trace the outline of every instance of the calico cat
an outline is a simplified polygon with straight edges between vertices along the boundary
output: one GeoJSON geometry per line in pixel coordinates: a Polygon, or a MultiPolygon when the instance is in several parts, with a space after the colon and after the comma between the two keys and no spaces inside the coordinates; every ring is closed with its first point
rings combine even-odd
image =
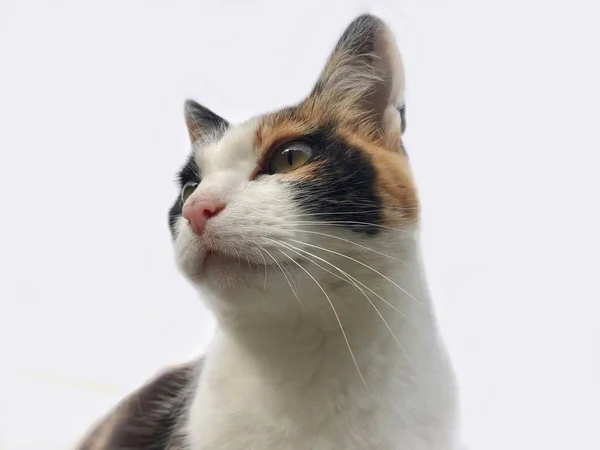
{"type": "Polygon", "coordinates": [[[265,450],[310,449],[456,450],[457,406],[453,373],[438,332],[420,258],[418,235],[419,201],[401,136],[405,126],[404,75],[401,58],[389,28],[379,18],[364,14],[350,24],[337,44],[310,95],[299,104],[234,125],[192,100],[185,103],[185,115],[193,152],[179,174],[180,194],[168,214],[178,267],[198,290],[217,318],[218,329],[205,358],[168,370],[123,401],[92,430],[79,449],[265,450]]]}

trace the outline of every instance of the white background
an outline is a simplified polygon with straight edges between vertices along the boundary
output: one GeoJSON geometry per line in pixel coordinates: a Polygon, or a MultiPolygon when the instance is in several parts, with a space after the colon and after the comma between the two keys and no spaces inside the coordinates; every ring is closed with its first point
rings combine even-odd
{"type": "Polygon", "coordinates": [[[181,114],[183,100],[190,96],[234,122],[297,101],[307,93],[341,31],[359,12],[374,12],[387,19],[397,35],[407,69],[408,130],[405,139],[424,203],[423,240],[426,263],[440,319],[462,386],[465,441],[475,450],[600,449],[599,260],[600,131],[599,8],[595,1],[507,0],[299,1],[292,4],[280,1],[106,0],[101,2],[2,0],[0,4],[0,449],[61,449],[72,443],[97,416],[165,364],[182,361],[203,351],[214,323],[173,265],[166,213],[177,194],[173,179],[189,148],[181,114]]]}

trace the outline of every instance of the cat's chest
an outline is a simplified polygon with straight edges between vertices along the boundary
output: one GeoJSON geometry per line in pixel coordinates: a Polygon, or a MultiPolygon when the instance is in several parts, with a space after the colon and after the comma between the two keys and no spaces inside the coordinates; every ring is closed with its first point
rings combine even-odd
{"type": "Polygon", "coordinates": [[[454,450],[449,437],[435,427],[403,427],[401,421],[395,422],[389,417],[375,414],[363,417],[352,417],[340,414],[332,420],[324,422],[319,426],[291,425],[287,418],[266,422],[255,416],[234,413],[227,417],[219,414],[212,420],[206,420],[205,426],[194,429],[188,437],[189,450],[376,450],[454,450]]]}
{"type": "Polygon", "coordinates": [[[328,450],[339,449],[352,450],[377,448],[395,450],[404,447],[397,447],[399,417],[401,413],[388,398],[374,398],[373,393],[340,392],[336,395],[321,395],[294,393],[271,390],[250,383],[243,386],[231,386],[227,389],[205,389],[198,392],[191,408],[188,423],[190,450],[255,450],[328,450]]]}
{"type": "Polygon", "coordinates": [[[202,425],[190,428],[190,450],[329,450],[338,449],[351,450],[380,448],[385,449],[396,449],[396,431],[386,423],[384,418],[372,413],[359,414],[339,411],[335,416],[330,416],[311,409],[302,409],[291,404],[287,413],[276,417],[264,411],[258,406],[242,410],[233,408],[214,411],[212,415],[204,413],[201,418],[202,425]]]}

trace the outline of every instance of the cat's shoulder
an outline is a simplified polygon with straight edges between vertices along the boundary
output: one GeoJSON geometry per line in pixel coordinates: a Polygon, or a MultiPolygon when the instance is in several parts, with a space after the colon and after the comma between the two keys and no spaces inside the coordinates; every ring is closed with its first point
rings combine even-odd
{"type": "Polygon", "coordinates": [[[188,363],[166,369],[124,399],[92,428],[88,434],[77,447],[78,450],[142,450],[161,450],[169,448],[175,450],[181,448],[177,441],[181,439],[179,434],[197,377],[203,366],[203,358],[188,363]]]}

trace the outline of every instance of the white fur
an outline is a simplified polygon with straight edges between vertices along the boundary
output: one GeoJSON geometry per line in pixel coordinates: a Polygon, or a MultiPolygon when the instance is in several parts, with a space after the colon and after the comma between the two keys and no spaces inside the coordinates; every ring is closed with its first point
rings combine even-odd
{"type": "Polygon", "coordinates": [[[189,200],[204,196],[225,200],[227,208],[209,221],[203,238],[194,236],[181,218],[175,244],[177,261],[182,271],[200,290],[217,317],[219,327],[208,353],[187,420],[187,439],[191,450],[258,450],[313,449],[454,450],[456,421],[455,389],[453,375],[437,331],[419,254],[418,233],[414,228],[387,231],[368,237],[338,228],[297,226],[300,220],[315,220],[295,206],[288,186],[271,175],[248,182],[257,161],[252,144],[256,124],[255,120],[229,130],[220,141],[196,149],[195,157],[204,179],[189,200]],[[244,260],[238,265],[217,264],[202,269],[202,258],[208,246],[244,260]],[[317,265],[300,258],[298,248],[318,256],[317,265]],[[377,294],[344,276],[345,271],[377,294]],[[339,324],[341,322],[356,363],[352,358],[339,324]],[[368,268],[348,258],[363,262],[368,268]],[[309,245],[327,248],[328,252],[309,245]]]}

